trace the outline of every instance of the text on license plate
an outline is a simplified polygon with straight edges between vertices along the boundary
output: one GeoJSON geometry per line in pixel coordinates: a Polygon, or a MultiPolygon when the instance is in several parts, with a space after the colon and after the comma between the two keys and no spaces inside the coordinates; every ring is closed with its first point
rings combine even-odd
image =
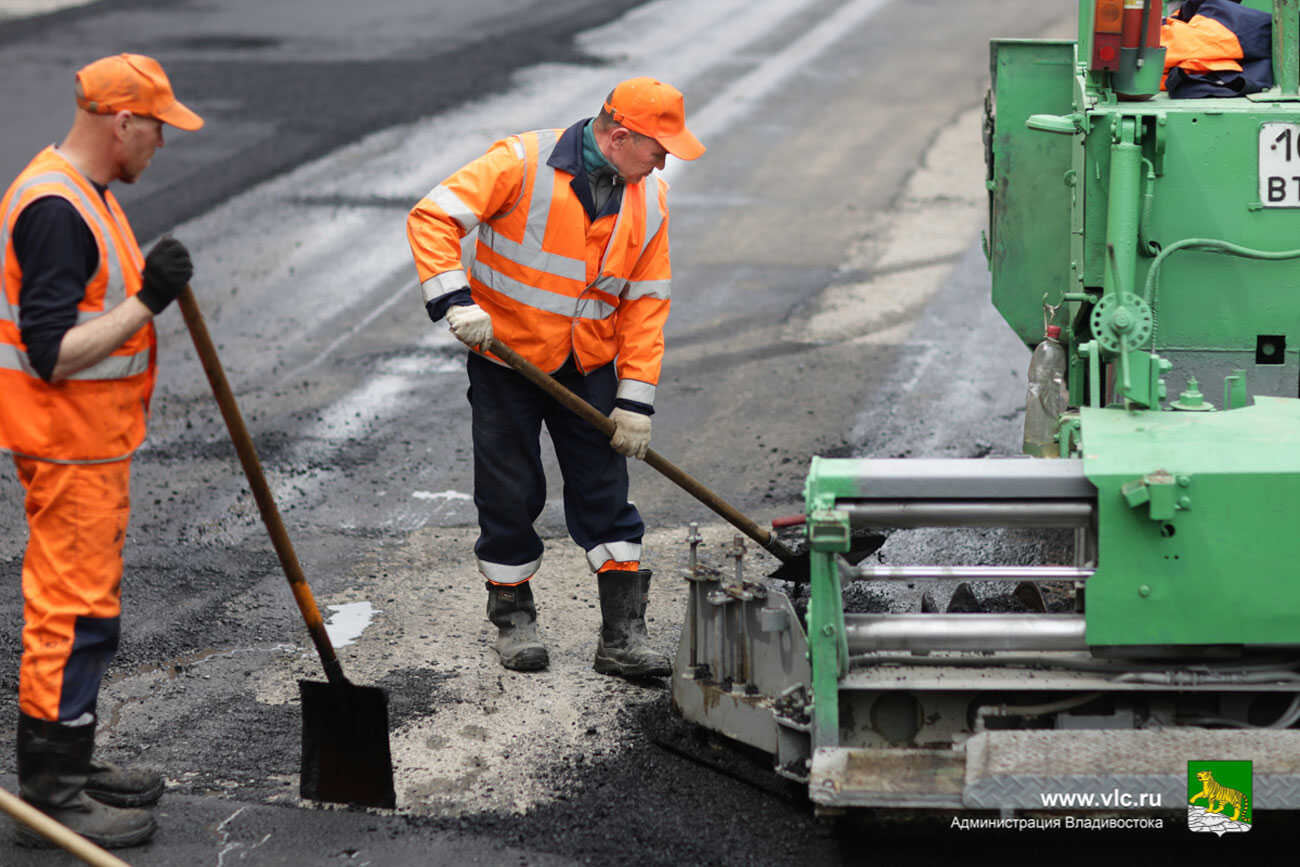
{"type": "Polygon", "coordinates": [[[1262,205],[1266,207],[1300,207],[1300,124],[1270,122],[1261,124],[1259,140],[1259,194],[1262,205]]]}

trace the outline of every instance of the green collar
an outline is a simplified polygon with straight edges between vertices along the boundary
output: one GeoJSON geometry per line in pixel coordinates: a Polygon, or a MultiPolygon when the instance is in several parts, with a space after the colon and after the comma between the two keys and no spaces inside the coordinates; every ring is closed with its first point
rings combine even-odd
{"type": "Polygon", "coordinates": [[[614,169],[601,152],[595,140],[593,128],[593,121],[588,121],[584,127],[582,137],[582,151],[584,166],[588,172],[592,172],[604,168],[614,169]]]}

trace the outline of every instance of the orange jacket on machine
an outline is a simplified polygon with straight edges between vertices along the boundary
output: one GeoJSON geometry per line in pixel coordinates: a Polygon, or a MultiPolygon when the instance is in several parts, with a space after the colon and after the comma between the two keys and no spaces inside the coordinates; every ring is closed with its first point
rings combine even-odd
{"type": "Polygon", "coordinates": [[[1272,15],[1243,5],[1233,0],[1186,0],[1176,11],[1162,21],[1161,45],[1166,49],[1164,89],[1169,91],[1171,98],[1233,97],[1265,90],[1273,85],[1272,58],[1272,15]]]}
{"type": "Polygon", "coordinates": [[[45,196],[60,196],[72,204],[89,227],[98,247],[99,264],[78,307],[78,323],[94,318],[140,290],[143,258],[133,233],[114,196],[105,190],[104,196],[51,146],[40,152],[12,184],[0,203],[2,241],[0,263],[4,291],[0,309],[0,388],[5,396],[0,402],[0,447],[22,456],[66,463],[94,463],[127,458],[144,439],[148,405],[156,377],[156,335],[152,322],[143,326],[110,356],[58,383],[46,383],[31,366],[19,330],[22,271],[12,246],[12,230],[24,207],[45,196]]]}
{"type": "Polygon", "coordinates": [[[663,353],[662,328],[669,312],[671,276],[667,224],[666,183],[653,174],[623,190],[620,212],[591,220],[570,184],[573,175],[549,164],[562,129],[523,133],[495,143],[488,152],[437,186],[416,205],[408,220],[408,232],[426,302],[468,284],[475,302],[491,316],[494,336],[545,371],[554,372],[572,355],[581,371],[590,371],[617,358],[618,397],[653,406],[663,353]],[[460,259],[460,239],[477,226],[479,230],[473,265],[467,282],[460,259]]]}

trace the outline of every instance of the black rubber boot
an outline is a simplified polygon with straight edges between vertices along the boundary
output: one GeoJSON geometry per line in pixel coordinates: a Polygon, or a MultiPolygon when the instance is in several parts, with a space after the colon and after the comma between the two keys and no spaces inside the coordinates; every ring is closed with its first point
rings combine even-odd
{"type": "Polygon", "coordinates": [[[140,807],[157,803],[164,790],[164,780],[160,774],[148,769],[119,766],[115,764],[91,758],[84,792],[101,803],[119,807],[140,807]]]}
{"type": "Polygon", "coordinates": [[[549,663],[548,651],[539,638],[536,625],[536,610],[529,582],[511,586],[496,585],[489,582],[485,585],[488,591],[487,617],[498,629],[498,638],[494,645],[504,668],[517,671],[535,671],[545,669],[549,663]]]}
{"type": "Polygon", "coordinates": [[[597,575],[602,618],[602,625],[593,667],[597,672],[635,678],[671,675],[671,662],[667,656],[652,649],[649,644],[644,617],[647,604],[651,572],[647,570],[635,571],[607,571],[597,575]]]}
{"type": "MultiPolygon", "coordinates": [[[[85,791],[94,743],[95,724],[71,726],[19,714],[17,758],[20,794],[23,799],[68,828],[104,848],[122,848],[142,844],[152,836],[157,827],[151,812],[135,809],[121,809],[103,804],[87,795],[85,791]]],[[[34,848],[51,848],[54,844],[19,822],[14,839],[19,845],[34,848]]]]}

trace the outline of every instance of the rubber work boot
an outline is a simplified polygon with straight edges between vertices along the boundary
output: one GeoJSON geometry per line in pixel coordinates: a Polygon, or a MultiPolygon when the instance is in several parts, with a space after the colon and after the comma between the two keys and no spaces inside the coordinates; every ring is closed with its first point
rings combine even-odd
{"type": "Polygon", "coordinates": [[[119,807],[140,807],[157,803],[164,790],[164,778],[157,772],[142,768],[123,767],[109,762],[98,760],[92,757],[84,790],[87,795],[102,803],[119,807]]]}
{"type": "Polygon", "coordinates": [[[487,582],[486,586],[488,591],[487,617],[498,629],[498,637],[494,645],[504,668],[517,671],[535,671],[545,669],[549,663],[548,651],[539,638],[536,625],[536,612],[530,582],[512,586],[497,585],[487,582]]]}
{"type": "Polygon", "coordinates": [[[630,571],[611,571],[597,573],[602,620],[602,625],[593,667],[597,672],[635,678],[671,675],[670,658],[650,648],[644,619],[651,575],[650,570],[630,571]]]}
{"type": "MultiPolygon", "coordinates": [[[[21,798],[65,826],[103,848],[122,848],[142,844],[152,836],[157,826],[152,814],[146,810],[117,808],[102,803],[88,796],[85,791],[94,743],[94,724],[71,726],[19,714],[17,754],[19,786],[21,798]]],[[[51,848],[55,844],[19,822],[14,840],[18,845],[33,848],[51,848]]]]}

